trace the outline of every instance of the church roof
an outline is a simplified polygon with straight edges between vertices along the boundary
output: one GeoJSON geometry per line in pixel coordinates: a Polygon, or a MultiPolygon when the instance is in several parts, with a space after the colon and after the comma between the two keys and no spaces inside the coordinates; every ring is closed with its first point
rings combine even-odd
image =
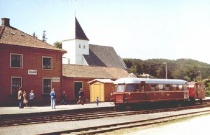
{"type": "Polygon", "coordinates": [[[75,39],[89,40],[83,30],[76,17],[75,18],[75,39]]]}
{"type": "Polygon", "coordinates": [[[0,44],[5,44],[19,46],[27,47],[38,48],[46,49],[51,50],[62,51],[60,52],[65,53],[66,51],[62,49],[60,49],[47,43],[40,40],[28,34],[23,32],[24,31],[18,30],[18,29],[11,26],[10,26],[8,18],[2,18],[2,25],[0,27],[0,44]]]}
{"type": "Polygon", "coordinates": [[[129,77],[129,73],[125,70],[121,68],[106,67],[90,66],[83,65],[67,64],[63,64],[62,69],[62,73],[64,77],[81,78],[91,78],[96,79],[94,78],[107,79],[116,79],[125,77],[129,77]]]}
{"type": "Polygon", "coordinates": [[[90,44],[89,47],[89,55],[83,55],[85,59],[88,64],[88,65],[92,66],[96,66],[111,67],[121,68],[126,69],[126,67],[124,61],[118,56],[113,47],[107,46],[102,46],[90,44]]]}

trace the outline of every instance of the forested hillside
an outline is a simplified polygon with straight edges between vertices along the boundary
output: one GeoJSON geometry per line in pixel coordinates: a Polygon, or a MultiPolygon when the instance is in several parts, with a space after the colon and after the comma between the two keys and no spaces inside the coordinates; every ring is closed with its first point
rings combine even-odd
{"type": "Polygon", "coordinates": [[[183,79],[189,81],[199,81],[205,79],[210,78],[210,66],[209,64],[190,59],[179,59],[175,60],[161,59],[151,59],[147,60],[135,59],[130,59],[124,58],[126,59],[123,59],[128,69],[129,74],[130,73],[134,73],[137,77],[144,77],[143,74],[148,74],[153,78],[165,78],[166,76],[166,64],[167,66],[167,78],[173,79],[183,79]]]}

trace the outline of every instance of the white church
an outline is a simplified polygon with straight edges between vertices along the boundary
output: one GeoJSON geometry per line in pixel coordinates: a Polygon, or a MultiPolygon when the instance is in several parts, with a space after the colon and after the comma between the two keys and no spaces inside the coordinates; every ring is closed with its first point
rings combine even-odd
{"type": "Polygon", "coordinates": [[[75,18],[75,34],[73,39],[67,39],[62,41],[62,49],[66,50],[68,52],[67,53],[63,55],[63,64],[72,64],[83,65],[94,66],[113,67],[126,69],[126,66],[122,59],[118,56],[113,47],[108,46],[104,46],[89,44],[89,40],[85,33],[84,32],[76,17],[75,18]]]}

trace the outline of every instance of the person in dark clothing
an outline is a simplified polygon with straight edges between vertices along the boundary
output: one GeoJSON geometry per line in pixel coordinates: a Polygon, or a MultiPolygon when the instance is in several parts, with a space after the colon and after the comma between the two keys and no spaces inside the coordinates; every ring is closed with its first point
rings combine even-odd
{"type": "Polygon", "coordinates": [[[79,102],[78,100],[77,104],[81,104],[84,105],[84,93],[82,88],[80,88],[79,95],[79,102]]]}
{"type": "Polygon", "coordinates": [[[66,106],[67,103],[66,98],[66,94],[64,90],[61,98],[62,98],[61,104],[65,104],[66,106]]]}
{"type": "Polygon", "coordinates": [[[98,96],[96,99],[96,104],[98,107],[99,101],[98,96]]]}
{"type": "Polygon", "coordinates": [[[19,108],[24,108],[23,99],[23,91],[21,89],[23,88],[19,88],[18,94],[19,108]]]}

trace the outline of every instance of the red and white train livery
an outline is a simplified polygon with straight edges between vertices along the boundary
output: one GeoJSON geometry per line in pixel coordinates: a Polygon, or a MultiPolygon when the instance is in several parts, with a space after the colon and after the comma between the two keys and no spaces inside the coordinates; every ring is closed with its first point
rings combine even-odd
{"type": "Polygon", "coordinates": [[[123,78],[119,79],[114,82],[115,86],[115,92],[112,93],[112,96],[111,101],[114,102],[116,108],[117,107],[125,105],[133,105],[139,103],[154,102],[158,102],[179,101],[186,101],[190,100],[191,97],[195,99],[195,98],[199,98],[201,99],[205,98],[205,94],[201,96],[196,96],[192,97],[191,95],[191,91],[189,91],[188,86],[188,82],[184,80],[178,79],[157,79],[137,78],[123,78]]]}

